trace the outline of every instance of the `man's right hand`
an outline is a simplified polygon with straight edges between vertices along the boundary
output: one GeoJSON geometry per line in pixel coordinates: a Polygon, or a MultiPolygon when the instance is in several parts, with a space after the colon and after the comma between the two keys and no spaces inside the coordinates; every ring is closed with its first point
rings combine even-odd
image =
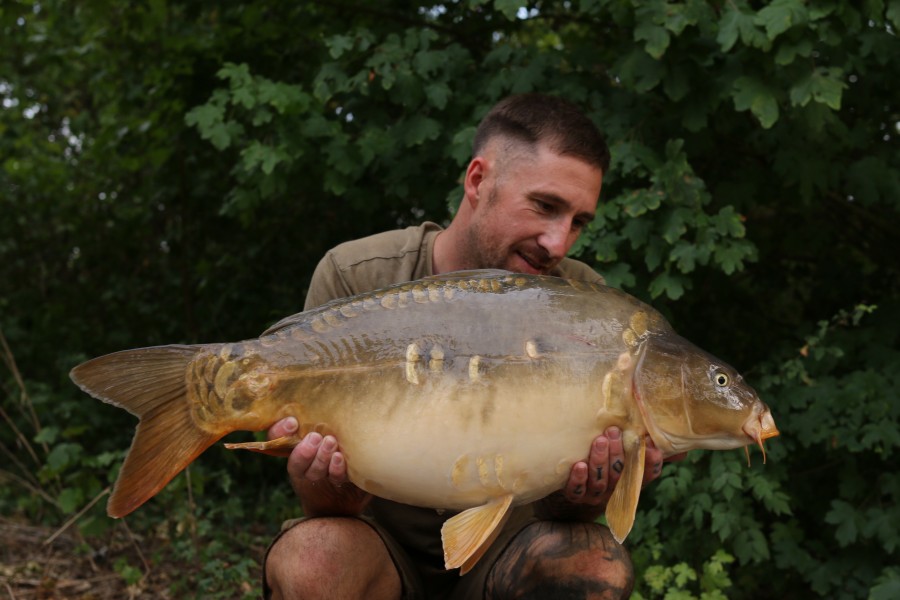
{"type": "MultiPolygon", "coordinates": [[[[293,449],[288,457],[287,470],[292,487],[299,497],[306,516],[315,516],[358,515],[370,501],[371,496],[350,482],[347,473],[346,463],[335,438],[330,435],[323,436],[316,432],[310,432],[293,449]]],[[[268,440],[294,435],[299,427],[295,417],[288,417],[274,424],[268,431],[268,440]]]]}

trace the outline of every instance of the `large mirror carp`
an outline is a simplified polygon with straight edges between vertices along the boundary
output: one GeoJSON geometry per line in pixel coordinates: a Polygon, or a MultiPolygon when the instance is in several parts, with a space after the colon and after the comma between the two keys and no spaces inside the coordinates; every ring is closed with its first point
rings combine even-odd
{"type": "Polygon", "coordinates": [[[622,291],[592,283],[495,271],[469,271],[423,279],[332,302],[285,319],[256,339],[233,343],[164,346],[121,351],[88,361],[72,369],[71,377],[86,393],[140,417],[136,433],[108,504],[109,515],[120,518],[141,506],[215,441],[236,430],[261,430],[292,414],[301,425],[297,438],[229,445],[263,451],[295,445],[309,430],[335,435],[346,458],[350,481],[369,493],[406,504],[460,511],[442,529],[446,568],[470,569],[490,544],[511,506],[532,502],[564,487],[573,463],[585,459],[593,439],[614,424],[622,429],[626,465],[605,513],[612,533],[621,542],[631,529],[641,489],[647,436],[667,456],[698,448],[731,450],[779,435],[768,407],[731,367],[678,336],[658,312],[622,291]]]}

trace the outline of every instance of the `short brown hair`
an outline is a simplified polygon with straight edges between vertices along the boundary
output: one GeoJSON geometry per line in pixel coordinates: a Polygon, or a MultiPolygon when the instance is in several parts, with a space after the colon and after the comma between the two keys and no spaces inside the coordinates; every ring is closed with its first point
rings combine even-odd
{"type": "Polygon", "coordinates": [[[525,142],[531,146],[544,141],[557,153],[577,158],[599,168],[606,174],[610,163],[610,155],[605,139],[593,122],[576,105],[559,97],[541,94],[521,94],[508,97],[496,104],[482,120],[477,129],[473,142],[473,156],[477,156],[492,138],[505,137],[525,142]]]}

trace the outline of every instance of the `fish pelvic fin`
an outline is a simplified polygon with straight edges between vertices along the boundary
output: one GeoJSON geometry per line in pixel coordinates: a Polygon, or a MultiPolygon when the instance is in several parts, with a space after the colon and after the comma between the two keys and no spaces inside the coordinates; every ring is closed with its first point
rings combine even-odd
{"type": "Polygon", "coordinates": [[[105,402],[127,410],[140,419],[130,450],[127,454],[107,506],[108,515],[117,518],[129,514],[157,493],[199,455],[227,432],[213,433],[200,429],[194,422],[187,397],[186,371],[190,362],[204,346],[187,346],[173,345],[122,351],[92,359],[73,368],[69,376],[85,392],[105,402]]]}
{"type": "Polygon", "coordinates": [[[297,446],[302,440],[304,436],[299,432],[293,435],[281,437],[266,441],[261,441],[238,443],[224,443],[225,448],[231,450],[247,450],[273,456],[282,457],[289,456],[293,448],[297,446]]]}
{"type": "Polygon", "coordinates": [[[460,575],[466,574],[485,553],[499,534],[509,516],[513,495],[508,494],[482,505],[465,510],[445,522],[441,531],[444,553],[446,569],[460,568],[460,575]]]}
{"type": "Polygon", "coordinates": [[[624,430],[622,434],[625,459],[625,463],[622,474],[608,503],[605,514],[610,530],[617,542],[622,543],[632,529],[642,486],[645,462],[646,440],[644,436],[629,430],[624,430]]]}

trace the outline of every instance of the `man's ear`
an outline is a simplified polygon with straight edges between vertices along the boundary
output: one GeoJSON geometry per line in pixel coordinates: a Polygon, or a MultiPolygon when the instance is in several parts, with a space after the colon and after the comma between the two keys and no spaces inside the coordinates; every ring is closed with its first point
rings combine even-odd
{"type": "Polygon", "coordinates": [[[464,197],[463,201],[469,203],[472,209],[476,208],[481,199],[482,189],[490,166],[486,158],[482,156],[476,156],[470,162],[466,171],[464,182],[464,197]]]}

